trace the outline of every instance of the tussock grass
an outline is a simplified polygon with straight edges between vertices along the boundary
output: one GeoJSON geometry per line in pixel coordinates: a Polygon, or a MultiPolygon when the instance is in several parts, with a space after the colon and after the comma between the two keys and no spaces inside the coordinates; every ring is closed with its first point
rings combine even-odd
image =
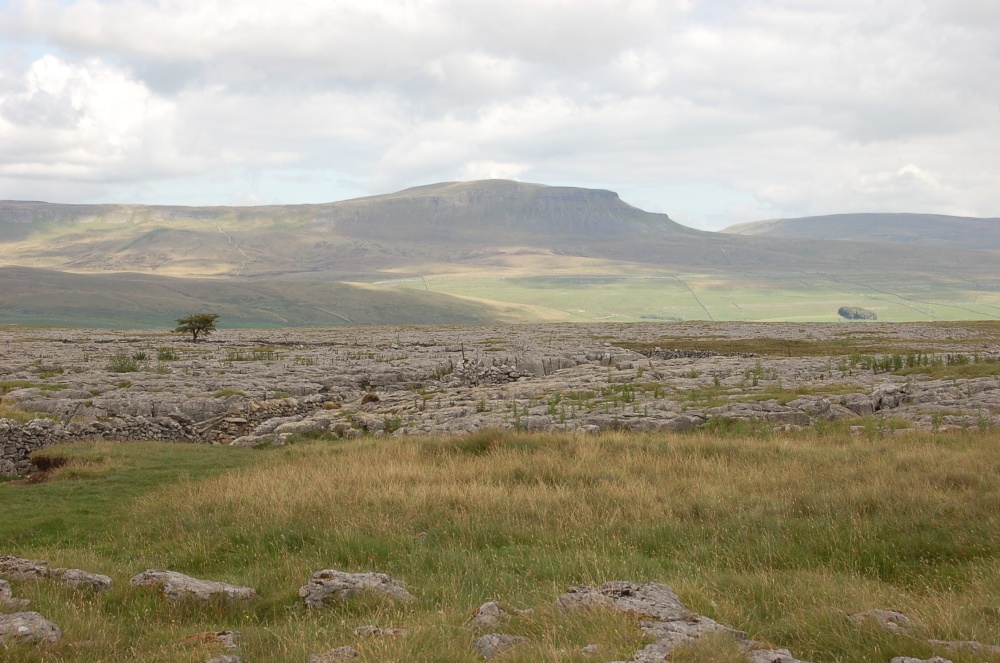
{"type": "MultiPolygon", "coordinates": [[[[51,585],[18,583],[14,591],[64,628],[64,642],[50,649],[0,648],[4,661],[204,661],[206,650],[183,641],[184,636],[206,629],[237,628],[245,633],[241,650],[246,660],[301,661],[309,654],[349,643],[368,661],[477,661],[465,623],[479,604],[490,599],[536,612],[514,618],[499,630],[531,637],[531,644],[508,652],[503,661],[584,661],[583,645],[601,643],[604,660],[627,660],[644,643],[633,619],[604,612],[560,614],[552,601],[570,585],[621,579],[670,583],[692,609],[817,663],[884,661],[896,655],[930,655],[925,639],[972,639],[1000,645],[1000,446],[995,435],[974,432],[857,437],[833,429],[787,436],[657,435],[523,435],[491,430],[455,439],[406,438],[317,441],[261,451],[168,445],[77,445],[45,451],[68,456],[82,472],[36,486],[0,486],[0,537],[15,554],[108,573],[118,585],[105,597],[80,596],[51,585]],[[320,568],[381,571],[406,581],[419,601],[399,607],[372,598],[309,613],[296,602],[297,588],[320,568]],[[166,605],[151,593],[125,587],[128,577],[147,568],[162,568],[257,587],[262,597],[250,607],[166,605]],[[912,638],[852,624],[846,615],[876,607],[903,610],[917,623],[912,638]],[[410,628],[413,634],[401,640],[360,639],[353,629],[364,624],[410,628]],[[87,522],[85,527],[70,527],[76,513],[87,522]]],[[[728,641],[710,640],[676,653],[675,661],[741,661],[728,641]]],[[[954,655],[955,663],[995,663],[1000,657],[954,655]]]]}

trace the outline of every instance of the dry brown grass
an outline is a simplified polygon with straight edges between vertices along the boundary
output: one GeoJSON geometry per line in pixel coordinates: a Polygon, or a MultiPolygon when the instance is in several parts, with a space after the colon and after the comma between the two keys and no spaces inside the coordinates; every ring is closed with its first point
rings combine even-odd
{"type": "MultiPolygon", "coordinates": [[[[505,655],[504,662],[589,660],[578,652],[585,644],[601,643],[606,659],[627,660],[643,643],[633,619],[604,612],[563,614],[552,601],[570,585],[621,579],[670,583],[692,609],[816,663],[886,661],[895,655],[931,655],[926,639],[972,639],[999,645],[1000,612],[1000,446],[990,434],[910,434],[871,438],[805,433],[787,437],[639,436],[520,435],[486,432],[455,439],[407,438],[319,441],[257,453],[259,461],[215,477],[172,480],[125,506],[99,541],[24,550],[51,559],[78,559],[123,581],[144,568],[167,568],[259,588],[262,598],[249,609],[166,607],[153,596],[123,588],[96,602],[42,587],[26,595],[63,623],[70,639],[96,641],[85,661],[153,660],[204,661],[205,655],[182,638],[207,629],[236,628],[245,632],[242,651],[247,660],[303,661],[308,654],[350,643],[369,661],[477,661],[465,623],[479,603],[492,599],[536,612],[513,619],[500,630],[528,636],[532,643],[505,655]],[[383,571],[406,581],[419,601],[401,608],[370,599],[313,613],[296,606],[296,589],[318,568],[383,571]],[[853,625],[847,615],[874,607],[901,609],[915,620],[913,638],[853,625]],[[363,624],[404,627],[413,631],[404,639],[359,639],[352,630],[363,624]]],[[[741,660],[726,639],[712,639],[678,652],[673,660],[694,663],[741,660]]],[[[150,472],[136,455],[127,467],[109,467],[106,474],[150,472]]],[[[12,661],[60,660],[69,645],[41,657],[18,653],[12,661]]],[[[1000,657],[949,655],[957,663],[1000,662],[1000,657]]],[[[128,453],[93,447],[94,455],[128,453]]],[[[97,486],[97,477],[72,483],[97,486]]],[[[34,488],[56,489],[58,481],[34,488]]]]}

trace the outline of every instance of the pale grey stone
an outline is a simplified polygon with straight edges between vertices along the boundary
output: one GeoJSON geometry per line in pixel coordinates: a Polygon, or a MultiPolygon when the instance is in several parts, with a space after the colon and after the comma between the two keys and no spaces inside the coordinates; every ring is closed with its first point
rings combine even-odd
{"type": "Polygon", "coordinates": [[[308,608],[321,608],[327,600],[344,600],[362,593],[372,593],[397,601],[406,602],[416,600],[407,590],[405,584],[382,573],[348,573],[330,569],[326,569],[315,573],[306,585],[300,588],[299,594],[308,608]]]}
{"type": "Polygon", "coordinates": [[[186,600],[192,600],[205,602],[218,598],[230,601],[249,602],[257,596],[256,590],[252,588],[233,585],[214,581],[197,579],[174,571],[148,570],[130,579],[130,583],[134,586],[158,588],[169,602],[174,603],[186,600]]]}
{"type": "Polygon", "coordinates": [[[489,659],[504,651],[520,644],[527,643],[527,637],[504,634],[494,633],[479,637],[474,642],[474,648],[485,658],[489,659]]]}
{"type": "Polygon", "coordinates": [[[61,638],[61,631],[57,625],[46,619],[36,612],[20,612],[8,615],[0,615],[0,643],[6,642],[19,641],[34,643],[54,644],[61,638]]]}

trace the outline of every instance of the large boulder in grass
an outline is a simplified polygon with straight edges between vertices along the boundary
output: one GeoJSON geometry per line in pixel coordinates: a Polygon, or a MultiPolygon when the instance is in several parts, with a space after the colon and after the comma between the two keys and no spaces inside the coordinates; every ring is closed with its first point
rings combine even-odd
{"type": "Polygon", "coordinates": [[[306,585],[300,588],[299,594],[308,608],[321,608],[327,600],[344,600],[362,594],[371,594],[381,596],[395,601],[406,602],[415,600],[414,596],[407,591],[405,584],[382,573],[348,573],[330,569],[326,569],[315,573],[306,585]]]}
{"type": "Polygon", "coordinates": [[[148,570],[130,579],[130,583],[134,586],[159,588],[169,602],[176,603],[188,600],[206,602],[216,599],[231,601],[249,602],[257,596],[256,590],[252,588],[232,585],[220,582],[198,579],[174,571],[148,570]]]}
{"type": "Polygon", "coordinates": [[[0,643],[18,641],[32,643],[55,644],[61,636],[61,632],[58,626],[52,622],[45,619],[38,612],[20,612],[9,615],[0,615],[0,643]]]}

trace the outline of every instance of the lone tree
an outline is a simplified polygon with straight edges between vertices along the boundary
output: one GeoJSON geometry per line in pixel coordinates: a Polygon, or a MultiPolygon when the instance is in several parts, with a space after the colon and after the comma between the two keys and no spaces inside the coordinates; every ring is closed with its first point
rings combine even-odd
{"type": "Polygon", "coordinates": [[[179,326],[174,329],[174,333],[191,333],[193,342],[197,342],[199,335],[207,336],[216,330],[215,323],[220,316],[217,314],[201,313],[182,318],[176,320],[179,326]]]}

